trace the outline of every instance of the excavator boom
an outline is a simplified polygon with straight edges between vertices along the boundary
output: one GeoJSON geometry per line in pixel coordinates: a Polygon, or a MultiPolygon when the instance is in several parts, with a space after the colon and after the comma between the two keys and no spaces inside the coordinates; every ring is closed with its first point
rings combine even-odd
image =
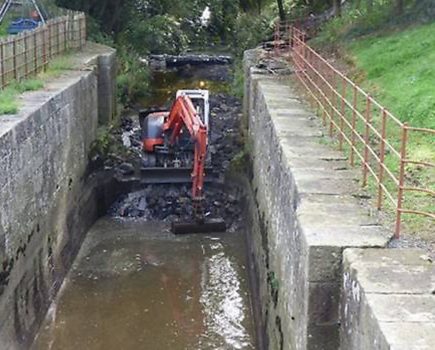
{"type": "Polygon", "coordinates": [[[189,132],[192,141],[195,145],[194,158],[194,162],[192,174],[192,199],[199,202],[202,198],[202,194],[205,174],[204,173],[206,154],[207,150],[208,134],[207,127],[202,121],[189,97],[185,95],[182,95],[177,98],[172,107],[166,122],[163,127],[163,131],[166,132],[170,131],[170,144],[175,145],[184,125],[189,132]]]}

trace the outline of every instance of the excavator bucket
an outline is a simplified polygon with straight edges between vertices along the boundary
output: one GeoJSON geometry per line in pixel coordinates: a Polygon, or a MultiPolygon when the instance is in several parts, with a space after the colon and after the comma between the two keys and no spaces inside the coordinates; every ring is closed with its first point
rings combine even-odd
{"type": "Polygon", "coordinates": [[[205,233],[211,233],[226,232],[226,222],[222,219],[211,219],[203,222],[172,222],[171,229],[172,233],[177,234],[205,233]]]}

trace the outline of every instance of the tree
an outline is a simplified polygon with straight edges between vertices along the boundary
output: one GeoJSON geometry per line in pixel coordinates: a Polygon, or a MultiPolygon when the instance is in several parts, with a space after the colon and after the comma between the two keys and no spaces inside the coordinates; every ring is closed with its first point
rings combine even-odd
{"type": "Polygon", "coordinates": [[[341,16],[341,0],[333,0],[333,6],[334,16],[341,16]]]}
{"type": "Polygon", "coordinates": [[[284,9],[283,0],[277,0],[278,9],[279,13],[279,16],[281,21],[285,21],[286,19],[285,11],[284,9]]]}
{"type": "Polygon", "coordinates": [[[400,16],[401,15],[404,13],[404,0],[396,0],[396,14],[400,16]]]}

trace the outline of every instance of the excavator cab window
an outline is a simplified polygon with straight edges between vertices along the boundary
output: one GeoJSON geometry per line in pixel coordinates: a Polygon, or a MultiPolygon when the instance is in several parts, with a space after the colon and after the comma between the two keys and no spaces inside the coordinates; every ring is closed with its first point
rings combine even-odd
{"type": "Polygon", "coordinates": [[[181,95],[185,95],[189,97],[197,110],[199,115],[201,119],[209,130],[209,94],[208,90],[178,90],[176,96],[177,98],[181,95]]]}
{"type": "Polygon", "coordinates": [[[203,122],[206,123],[204,116],[204,100],[199,98],[195,98],[191,99],[193,104],[195,107],[198,114],[203,122]]]}

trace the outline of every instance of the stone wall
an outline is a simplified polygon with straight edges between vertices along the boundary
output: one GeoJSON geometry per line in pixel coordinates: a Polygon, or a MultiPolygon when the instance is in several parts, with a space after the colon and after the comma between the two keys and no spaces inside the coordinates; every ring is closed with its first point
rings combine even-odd
{"type": "Polygon", "coordinates": [[[93,223],[104,200],[98,197],[97,185],[102,183],[99,179],[87,176],[88,156],[92,143],[96,137],[98,121],[105,122],[113,118],[115,102],[114,79],[116,68],[114,50],[90,43],[85,50],[73,57],[74,67],[57,78],[47,82],[43,91],[25,93],[20,99],[21,106],[18,115],[0,116],[0,260],[0,346],[2,350],[17,349],[27,349],[44,316],[48,306],[56,294],[89,226],[93,223]]]}
{"type": "Polygon", "coordinates": [[[340,350],[355,349],[390,350],[395,349],[429,350],[434,348],[435,340],[435,264],[423,249],[346,249],[344,253],[343,270],[343,285],[341,299],[341,317],[340,350]]]}
{"type": "Polygon", "coordinates": [[[245,115],[244,124],[248,129],[247,133],[252,161],[252,210],[250,240],[251,267],[257,275],[255,292],[261,301],[260,322],[264,328],[264,346],[274,350],[301,349],[337,350],[339,346],[339,304],[342,281],[342,264],[343,250],[347,247],[384,247],[389,239],[367,208],[363,208],[355,197],[358,188],[355,182],[356,174],[348,168],[345,158],[328,145],[315,116],[301,101],[295,92],[290,78],[272,75],[255,67],[262,52],[253,50],[245,53],[246,90],[245,95],[245,115]]]}

